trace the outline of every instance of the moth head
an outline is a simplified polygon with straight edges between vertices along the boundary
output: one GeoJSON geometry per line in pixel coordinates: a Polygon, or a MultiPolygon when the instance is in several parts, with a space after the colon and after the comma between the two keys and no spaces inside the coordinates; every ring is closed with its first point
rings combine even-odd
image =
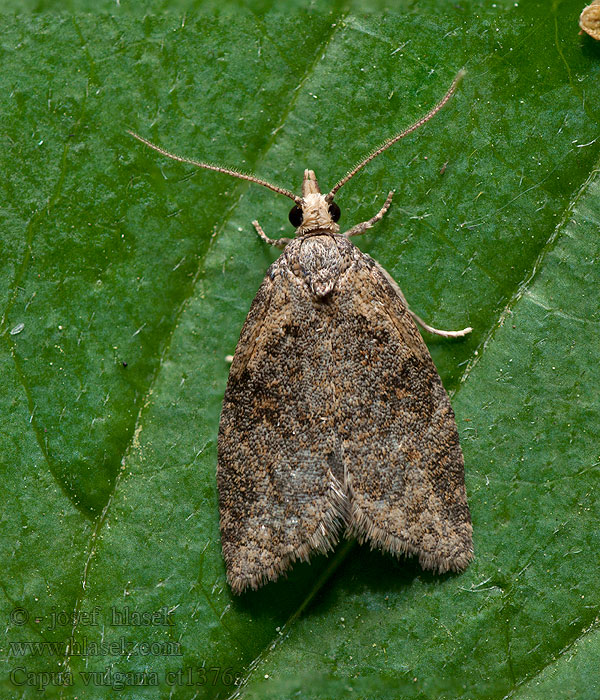
{"type": "Polygon", "coordinates": [[[338,222],[341,213],[339,207],[332,199],[328,200],[326,195],[321,194],[320,189],[314,171],[305,169],[302,187],[302,198],[289,212],[290,223],[297,229],[297,235],[302,235],[317,230],[323,230],[335,232],[339,232],[338,222]]]}
{"type": "Polygon", "coordinates": [[[340,217],[340,209],[333,199],[338,190],[344,185],[361,169],[395,143],[417,129],[428,121],[443,108],[453,95],[465,72],[461,69],[455,78],[445,96],[424,116],[412,125],[383,143],[360,162],[333,186],[327,194],[321,194],[314,172],[308,169],[304,171],[301,197],[286,189],[270,183],[252,174],[175,155],[131,131],[127,132],[142,143],[165,156],[177,161],[190,164],[200,168],[208,169],[261,185],[277,193],[292,199],[295,203],[289,214],[290,223],[297,229],[296,234],[300,235],[319,230],[339,232],[338,221],[340,217]]]}

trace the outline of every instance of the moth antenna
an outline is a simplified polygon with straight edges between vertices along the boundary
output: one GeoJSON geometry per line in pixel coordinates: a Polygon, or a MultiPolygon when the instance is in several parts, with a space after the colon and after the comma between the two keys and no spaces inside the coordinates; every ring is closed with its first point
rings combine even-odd
{"type": "Polygon", "coordinates": [[[382,145],[372,152],[341,179],[334,186],[331,190],[324,198],[330,202],[338,190],[345,184],[361,169],[376,157],[398,141],[419,128],[439,112],[446,104],[455,92],[466,72],[463,68],[456,76],[446,94],[428,113],[402,132],[385,141],[382,145]]]}
{"type": "Polygon", "coordinates": [[[290,191],[272,184],[253,175],[215,165],[201,162],[188,158],[179,156],[169,152],[130,130],[126,130],[129,134],[139,141],[162,155],[179,162],[186,163],[202,168],[226,174],[258,184],[265,186],[273,191],[286,196],[293,200],[298,204],[301,204],[302,199],[290,191]]]}

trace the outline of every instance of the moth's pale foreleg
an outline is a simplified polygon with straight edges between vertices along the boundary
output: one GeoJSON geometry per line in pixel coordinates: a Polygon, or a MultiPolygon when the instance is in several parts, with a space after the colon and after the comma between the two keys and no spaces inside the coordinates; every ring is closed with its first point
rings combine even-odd
{"type": "Polygon", "coordinates": [[[272,245],[279,248],[283,248],[289,243],[291,239],[285,237],[277,239],[272,239],[267,236],[260,225],[256,219],[252,223],[261,239],[270,245],[272,245]]]}
{"type": "Polygon", "coordinates": [[[449,331],[437,329],[430,326],[426,323],[416,314],[409,308],[407,309],[415,321],[425,330],[430,333],[449,338],[453,338],[462,337],[468,334],[472,331],[471,326],[460,330],[453,331],[449,331]]]}
{"type": "Polygon", "coordinates": [[[453,331],[449,331],[437,329],[430,326],[426,323],[416,314],[411,310],[406,299],[398,285],[391,275],[378,263],[374,261],[377,267],[393,288],[414,320],[426,331],[443,337],[452,338],[462,337],[472,332],[472,328],[468,327],[460,330],[453,331]]]}
{"type": "Polygon", "coordinates": [[[343,235],[347,237],[361,234],[370,228],[383,217],[388,210],[390,206],[394,192],[390,191],[383,206],[377,214],[367,221],[361,223],[346,231],[343,235]]]}

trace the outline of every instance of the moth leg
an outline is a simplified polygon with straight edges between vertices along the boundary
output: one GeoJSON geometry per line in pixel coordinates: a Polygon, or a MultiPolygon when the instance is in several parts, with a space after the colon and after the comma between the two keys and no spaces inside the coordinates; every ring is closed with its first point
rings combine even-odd
{"type": "Polygon", "coordinates": [[[289,243],[291,239],[284,237],[277,239],[272,239],[267,236],[260,225],[256,219],[252,223],[261,239],[267,243],[274,246],[279,248],[283,248],[289,243]]]}
{"type": "Polygon", "coordinates": [[[448,338],[455,338],[462,337],[472,332],[472,328],[470,326],[463,329],[454,331],[449,331],[437,329],[432,327],[427,324],[407,306],[407,308],[413,319],[425,330],[430,333],[448,338]]]}
{"type": "Polygon", "coordinates": [[[414,320],[425,330],[433,334],[448,338],[455,338],[462,337],[472,332],[472,327],[467,327],[463,329],[454,331],[449,331],[437,329],[430,326],[411,310],[406,299],[397,283],[389,273],[378,263],[374,261],[377,267],[393,288],[414,320]]]}
{"type": "Polygon", "coordinates": [[[383,217],[388,210],[390,206],[394,192],[390,191],[383,206],[377,214],[367,221],[359,224],[350,229],[343,234],[346,237],[362,234],[363,233],[370,228],[383,217]]]}

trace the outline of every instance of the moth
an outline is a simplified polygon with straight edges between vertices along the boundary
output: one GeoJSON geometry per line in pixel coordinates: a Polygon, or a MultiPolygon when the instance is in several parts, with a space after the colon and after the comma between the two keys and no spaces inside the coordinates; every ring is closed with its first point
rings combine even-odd
{"type": "Polygon", "coordinates": [[[289,219],[296,230],[294,238],[269,239],[256,219],[252,224],[265,242],[283,249],[282,255],[270,266],[249,310],[231,365],[219,426],[217,479],[219,493],[222,546],[230,587],[237,594],[278,578],[297,560],[308,560],[312,553],[331,551],[343,534],[395,555],[416,555],[422,567],[439,572],[464,570],[473,556],[471,519],[464,484],[464,464],[454,415],[449,399],[416,324],[443,337],[462,337],[472,330],[444,331],[432,328],[411,311],[398,285],[377,261],[361,251],[349,240],[372,227],[390,208],[393,192],[373,217],[340,233],[340,210],[334,198],[339,189],[375,157],[431,119],[451,99],[462,76],[460,72],[441,101],[415,124],[385,142],[322,195],[314,171],[305,169],[300,196],[248,174],[177,156],[132,133],[140,141],[167,157],[257,183],[294,200],[289,219]]]}

